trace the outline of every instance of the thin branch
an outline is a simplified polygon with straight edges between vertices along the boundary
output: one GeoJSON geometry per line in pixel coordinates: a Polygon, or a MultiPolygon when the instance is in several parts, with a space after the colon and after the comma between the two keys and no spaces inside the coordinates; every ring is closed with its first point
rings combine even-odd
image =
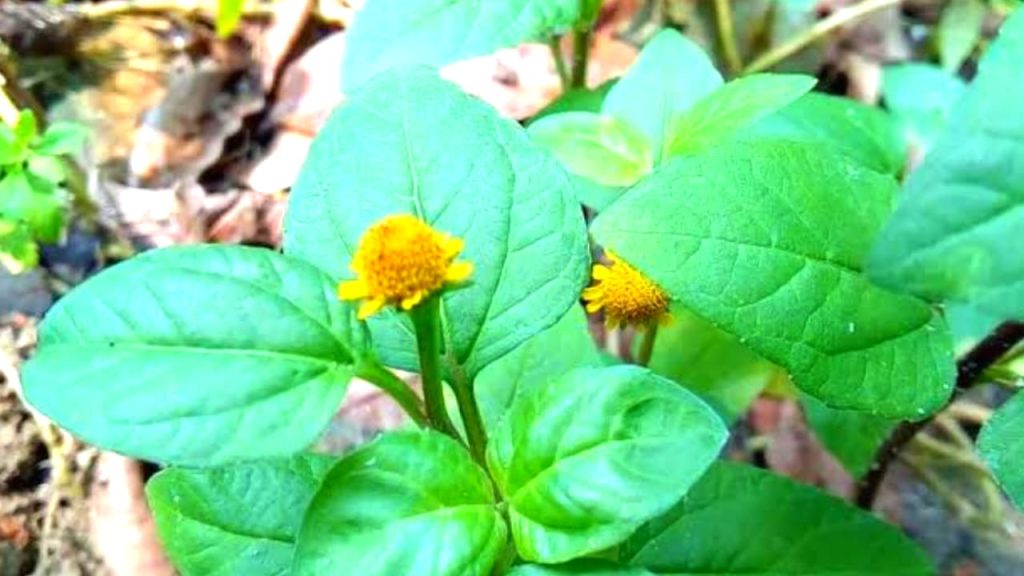
{"type": "Polygon", "coordinates": [[[1024,322],[1009,321],[1002,324],[964,356],[958,364],[958,372],[957,387],[963,389],[970,387],[982,374],[988,368],[993,365],[1004,355],[1020,342],[1024,341],[1024,322]]]}
{"type": "Polygon", "coordinates": [[[744,75],[767,70],[793,55],[839,28],[879,10],[898,5],[903,0],[864,0],[863,2],[838,10],[829,16],[819,21],[800,34],[768,51],[757,58],[743,70],[744,75]]]}
{"type": "MultiPolygon", "coordinates": [[[[956,387],[962,391],[973,385],[987,368],[997,362],[1005,353],[1024,340],[1024,323],[1011,321],[1002,324],[964,356],[958,363],[956,387]]],[[[859,484],[856,496],[856,504],[860,507],[868,510],[872,509],[880,487],[892,462],[899,456],[905,446],[922,430],[930,425],[936,416],[915,422],[905,422],[899,425],[876,453],[874,463],[859,484]]]]}
{"type": "Polygon", "coordinates": [[[730,75],[738,75],[743,69],[743,63],[738,48],[734,25],[734,20],[730,0],[714,0],[715,15],[718,34],[721,43],[722,53],[730,75]]]}

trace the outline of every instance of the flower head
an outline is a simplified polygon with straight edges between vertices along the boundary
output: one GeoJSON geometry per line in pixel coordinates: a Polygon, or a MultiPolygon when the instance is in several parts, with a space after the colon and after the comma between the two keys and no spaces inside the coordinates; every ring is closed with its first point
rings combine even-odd
{"type": "Polygon", "coordinates": [[[593,313],[604,309],[607,326],[627,325],[643,328],[650,326],[656,322],[664,324],[670,320],[668,296],[662,288],[610,251],[605,251],[610,265],[594,264],[592,272],[593,284],[584,290],[582,295],[586,303],[587,312],[593,313]]]}
{"type": "Polygon", "coordinates": [[[433,229],[426,223],[413,215],[401,214],[385,217],[370,227],[361,238],[349,268],[356,274],[356,279],[341,282],[338,287],[338,297],[343,300],[363,300],[358,312],[358,318],[364,319],[374,314],[386,305],[400,306],[403,310],[410,310],[427,297],[440,290],[447,284],[462,282],[471,275],[473,268],[470,262],[454,261],[463,249],[463,241],[433,229]]]}

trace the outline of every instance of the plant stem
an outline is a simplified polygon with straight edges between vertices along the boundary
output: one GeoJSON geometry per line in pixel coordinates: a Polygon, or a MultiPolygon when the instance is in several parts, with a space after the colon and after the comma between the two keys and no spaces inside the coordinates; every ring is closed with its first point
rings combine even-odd
{"type": "Polygon", "coordinates": [[[767,70],[838,28],[877,11],[899,4],[903,0],[865,0],[857,4],[843,8],[816,23],[800,34],[766,52],[747,65],[742,73],[749,74],[767,70]]]}
{"type": "Polygon", "coordinates": [[[465,373],[464,369],[454,362],[449,362],[450,370],[452,374],[452,382],[469,445],[470,451],[476,461],[483,466],[485,465],[485,454],[487,442],[486,433],[475,397],[472,383],[465,373]]]}
{"type": "Polygon", "coordinates": [[[549,48],[552,53],[556,68],[563,90],[569,88],[571,81],[571,77],[561,50],[560,36],[553,36],[548,43],[549,48]]]}
{"type": "Polygon", "coordinates": [[[435,296],[429,298],[411,310],[410,314],[415,330],[427,419],[431,427],[456,439],[461,440],[457,431],[450,419],[445,406],[440,358],[441,344],[440,317],[440,299],[435,296]]]}
{"type": "Polygon", "coordinates": [[[714,0],[714,4],[717,28],[723,54],[729,74],[735,76],[743,70],[743,63],[738,49],[738,45],[735,34],[733,15],[730,0],[714,0]]]}
{"type": "Polygon", "coordinates": [[[419,427],[427,427],[429,423],[424,412],[423,403],[413,390],[402,380],[389,370],[380,365],[376,360],[357,362],[355,375],[375,385],[389,395],[419,427]]]}
{"type": "Polygon", "coordinates": [[[651,358],[658,329],[658,323],[655,321],[650,323],[642,333],[642,337],[639,351],[637,357],[637,364],[644,367],[648,366],[651,358]]]}
{"type": "Polygon", "coordinates": [[[591,31],[589,27],[584,29],[579,29],[574,32],[573,55],[573,64],[570,84],[571,88],[586,88],[587,72],[588,60],[591,36],[591,31]]]}
{"type": "MultiPolygon", "coordinates": [[[[1009,321],[1002,324],[958,361],[956,387],[961,390],[969,388],[989,366],[993,365],[1007,352],[1024,339],[1024,322],[1009,321]]],[[[897,427],[876,453],[874,462],[865,477],[859,482],[855,500],[857,505],[868,510],[872,509],[879,489],[891,464],[900,454],[905,446],[922,430],[932,423],[934,416],[917,422],[904,422],[897,427]]]]}

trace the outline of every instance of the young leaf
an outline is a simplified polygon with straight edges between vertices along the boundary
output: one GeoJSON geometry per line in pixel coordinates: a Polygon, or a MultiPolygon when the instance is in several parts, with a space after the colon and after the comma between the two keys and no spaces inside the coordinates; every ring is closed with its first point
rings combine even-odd
{"type": "Polygon", "coordinates": [[[336,300],[334,283],[313,267],[266,250],[238,247],[205,246],[167,249],[147,253],[107,270],[78,287],[49,311],[42,325],[39,352],[24,368],[25,393],[31,405],[88,442],[136,457],[163,462],[210,466],[257,458],[284,456],[303,450],[317,438],[339,406],[355,364],[367,347],[351,307],[336,300]]]}
{"type": "Polygon", "coordinates": [[[677,116],[723,85],[722,77],[702,49],[675,30],[665,28],[645,46],[636,62],[611,90],[605,98],[602,113],[620,119],[646,136],[656,164],[665,157],[677,116]]]}
{"type": "Polygon", "coordinates": [[[930,64],[916,62],[884,67],[882,93],[886,106],[904,129],[912,134],[925,150],[929,149],[944,128],[954,103],[961,97],[967,85],[958,77],[930,64]]]}
{"type": "Polygon", "coordinates": [[[38,124],[35,115],[31,110],[26,109],[20,111],[16,122],[13,129],[13,132],[18,148],[25,148],[31,145],[38,135],[38,124]]]}
{"type": "Polygon", "coordinates": [[[534,389],[530,395],[520,395],[491,438],[487,452],[488,466],[508,505],[512,532],[521,558],[547,563],[567,561],[615,545],[646,521],[670,508],[717,456],[727,437],[726,427],[710,408],[683,388],[634,365],[605,368],[582,368],[534,389]]]}
{"type": "Polygon", "coordinates": [[[534,141],[554,154],[570,172],[605,186],[630,186],[652,170],[653,164],[650,146],[645,137],[623,121],[613,117],[587,112],[569,112],[549,116],[530,125],[528,132],[534,141]]]}
{"type": "Polygon", "coordinates": [[[895,425],[893,421],[862,412],[832,409],[810,395],[801,395],[801,402],[808,422],[818,438],[831,454],[835,456],[847,471],[856,478],[863,476],[872,464],[878,449],[889,436],[895,425]]]}
{"type": "Polygon", "coordinates": [[[651,370],[682,385],[698,395],[717,411],[726,422],[731,422],[745,412],[756,397],[769,383],[780,369],[743,346],[736,338],[681,307],[675,305],[672,309],[673,321],[670,325],[659,328],[649,366],[651,370]]]}
{"type": "Polygon", "coordinates": [[[483,369],[476,378],[474,385],[477,401],[487,430],[494,430],[504,417],[515,398],[532,395],[536,388],[544,386],[549,380],[559,377],[576,368],[602,365],[601,357],[589,332],[586,315],[580,306],[573,306],[558,323],[528,340],[516,349],[483,369]]]}
{"type": "Polygon", "coordinates": [[[820,576],[829,575],[932,576],[934,572],[926,555],[894,527],[831,496],[768,472],[733,463],[719,462],[714,465],[672,511],[638,530],[620,549],[620,561],[659,574],[700,574],[762,576],[820,576]]]}
{"type": "MultiPolygon", "coordinates": [[[[470,376],[557,321],[576,301],[588,275],[589,251],[583,218],[568,177],[555,160],[531,142],[517,124],[499,117],[491,107],[468,96],[427,69],[417,68],[384,73],[369,83],[334,114],[315,141],[293,192],[285,224],[285,252],[322,268],[336,281],[354,276],[348,266],[363,231],[386,214],[413,213],[437,229],[466,241],[461,257],[475,265],[470,285],[443,295],[445,346],[470,376]]],[[[410,327],[396,314],[382,314],[370,320],[375,346],[390,365],[415,368],[417,357],[410,327]]]]}
{"type": "Polygon", "coordinates": [[[62,193],[53,183],[27,172],[20,167],[6,173],[0,180],[0,215],[6,219],[23,222],[31,231],[35,238],[44,243],[55,243],[59,241],[63,233],[65,222],[64,204],[62,193]]]}
{"type": "Polygon", "coordinates": [[[987,8],[984,0],[952,0],[944,9],[937,28],[940,61],[943,68],[952,73],[957,72],[965,60],[971,53],[981,34],[987,8]]]}
{"type": "Polygon", "coordinates": [[[902,174],[906,160],[906,144],[894,120],[880,109],[867,106],[850,99],[818,93],[809,93],[775,113],[762,120],[743,132],[744,136],[756,138],[776,138],[830,146],[859,163],[874,170],[898,176],[902,174]]]}
{"type": "Polygon", "coordinates": [[[62,159],[54,156],[32,155],[28,160],[25,167],[28,174],[42,180],[50,185],[57,186],[64,182],[67,176],[64,163],[62,159]]]}
{"type": "Polygon", "coordinates": [[[164,549],[183,576],[289,576],[295,540],[305,510],[334,459],[310,454],[283,460],[267,460],[210,469],[171,468],[160,472],[147,482],[146,493],[164,549]]]}
{"type": "Polygon", "coordinates": [[[981,63],[977,77],[951,113],[946,133],[938,140],[922,165],[910,176],[895,215],[879,237],[868,266],[873,278],[886,286],[900,288],[928,299],[964,301],[1003,319],[1024,319],[1024,258],[1021,250],[1012,247],[1024,226],[1024,116],[1006,112],[1019,106],[1019,95],[1024,93],[1024,75],[1019,72],[1024,56],[1024,10],[1008,19],[981,63]]]}
{"type": "Polygon", "coordinates": [[[679,117],[673,125],[667,146],[669,156],[673,156],[699,152],[734,135],[741,129],[786,106],[812,89],[817,81],[814,77],[802,75],[757,74],[732,81],[698,101],[692,108],[679,117]]]}
{"type": "Polygon", "coordinates": [[[355,89],[375,75],[393,67],[415,64],[424,64],[438,67],[461,60],[490,53],[498,49],[517,45],[529,41],[546,39],[557,33],[567,30],[583,16],[581,0],[395,0],[369,0],[357,14],[355,23],[348,34],[348,44],[343,66],[343,81],[346,92],[355,89]]]}
{"type": "Polygon", "coordinates": [[[292,575],[298,576],[318,576],[326,574],[357,574],[361,576],[391,576],[399,574],[428,574],[432,576],[487,576],[507,544],[507,526],[496,508],[490,482],[485,472],[471,460],[467,451],[453,440],[436,432],[390,433],[345,458],[330,471],[310,505],[300,531],[292,575]]]}
{"type": "Polygon", "coordinates": [[[217,12],[215,22],[217,35],[223,38],[227,37],[234,33],[241,21],[244,12],[245,0],[218,0],[217,5],[217,12]]]}
{"type": "Polygon", "coordinates": [[[1024,445],[1021,441],[1024,436],[1024,394],[1018,393],[998,410],[982,429],[978,442],[978,452],[991,470],[996,480],[1019,508],[1024,508],[1024,470],[1021,466],[1024,456],[1024,445]]]}
{"type": "Polygon", "coordinates": [[[755,352],[789,370],[797,387],[834,407],[864,410],[888,417],[918,419],[943,405],[953,391],[954,367],[951,337],[943,320],[923,301],[875,287],[860,272],[870,243],[890,213],[896,187],[893,179],[865,168],[820,146],[771,141],[758,143],[734,143],[697,156],[681,158],[657,170],[599,216],[591,227],[595,239],[660,284],[682,305],[734,335],[755,352]]]}

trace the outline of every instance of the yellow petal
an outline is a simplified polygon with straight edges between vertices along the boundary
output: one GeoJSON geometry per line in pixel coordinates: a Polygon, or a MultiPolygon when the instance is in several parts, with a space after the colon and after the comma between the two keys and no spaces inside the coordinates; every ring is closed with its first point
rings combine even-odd
{"type": "Polygon", "coordinates": [[[595,264],[592,269],[592,277],[597,280],[603,280],[609,277],[610,273],[609,268],[603,265],[599,264],[595,264]]]}
{"type": "Polygon", "coordinates": [[[603,308],[603,302],[599,301],[591,301],[586,304],[585,308],[588,313],[595,313],[603,308]]]}
{"type": "Polygon", "coordinates": [[[385,302],[383,299],[377,298],[373,299],[364,300],[359,309],[357,315],[359,320],[364,320],[378,312],[384,306],[385,302]]]}
{"type": "Polygon", "coordinates": [[[412,296],[405,298],[401,301],[401,308],[404,310],[410,310],[417,305],[423,300],[424,293],[423,291],[419,291],[412,296]]]}
{"type": "Polygon", "coordinates": [[[621,263],[622,259],[615,254],[609,250],[605,250],[605,254],[609,261],[614,264],[621,263]]]}
{"type": "Polygon", "coordinates": [[[338,286],[337,294],[339,299],[344,300],[355,300],[365,298],[368,294],[368,285],[362,280],[357,280],[342,281],[338,286]]]}
{"type": "Polygon", "coordinates": [[[459,238],[448,236],[446,236],[442,243],[446,257],[453,258],[462,252],[464,245],[464,241],[459,238]]]}
{"type": "Polygon", "coordinates": [[[456,261],[449,265],[445,278],[446,282],[461,282],[469,278],[473,271],[473,264],[466,261],[456,261]]]}

